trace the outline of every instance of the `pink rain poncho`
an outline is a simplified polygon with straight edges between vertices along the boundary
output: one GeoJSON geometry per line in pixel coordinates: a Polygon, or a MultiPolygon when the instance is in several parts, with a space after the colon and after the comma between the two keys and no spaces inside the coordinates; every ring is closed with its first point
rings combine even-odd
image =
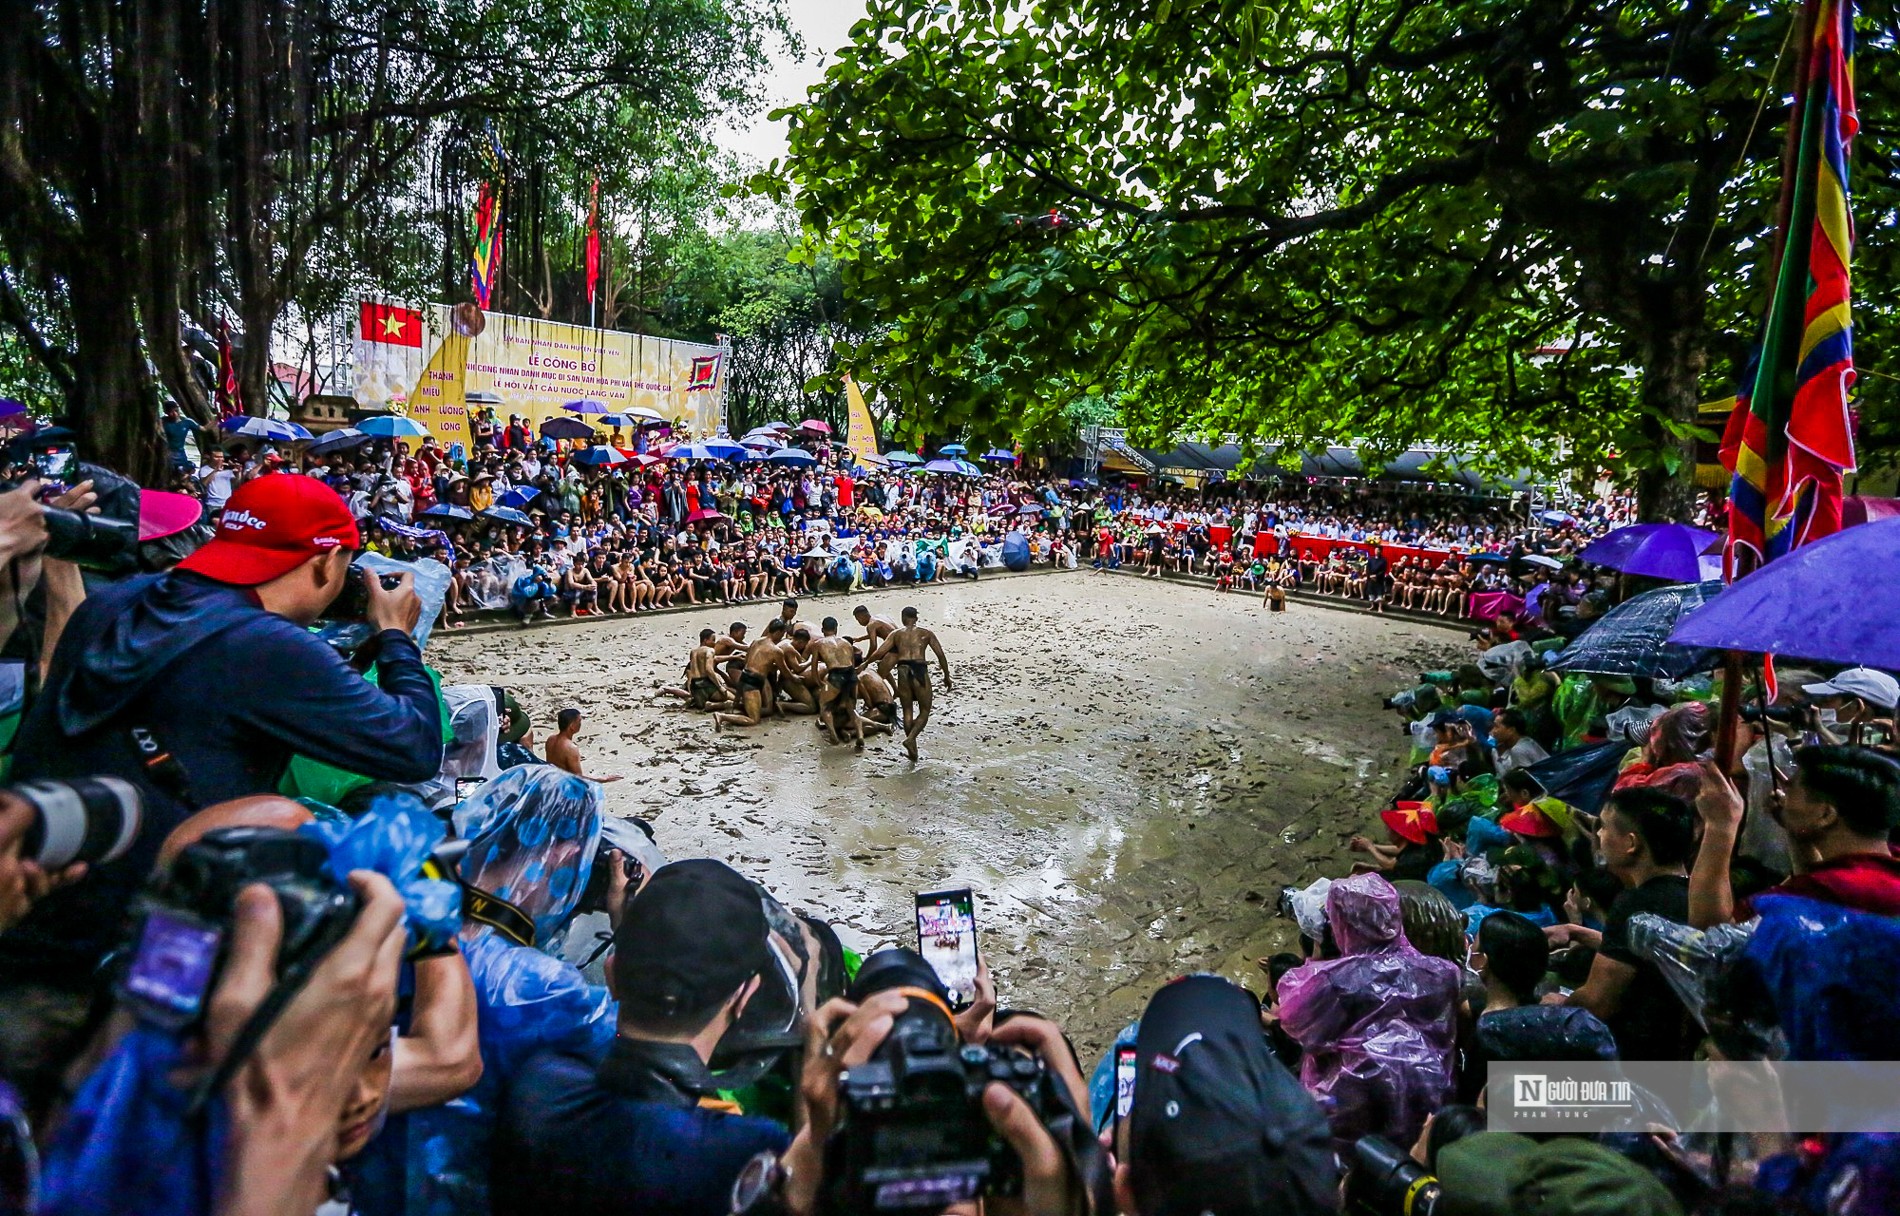
{"type": "Polygon", "coordinates": [[[1365,873],[1332,883],[1326,900],[1329,924],[1340,958],[1311,961],[1286,975],[1279,986],[1281,1024],[1304,1048],[1301,1082],[1327,1109],[1334,1137],[1342,1148],[1370,1132],[1387,1136],[1403,1147],[1413,1143],[1426,1120],[1452,1093],[1456,1003],[1462,972],[1456,963],[1418,953],[1403,934],[1399,894],[1384,877],[1365,873]]]}

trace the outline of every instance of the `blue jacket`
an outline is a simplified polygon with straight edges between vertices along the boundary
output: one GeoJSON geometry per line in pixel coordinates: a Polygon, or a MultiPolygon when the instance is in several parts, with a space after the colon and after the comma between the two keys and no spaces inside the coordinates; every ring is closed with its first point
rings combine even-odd
{"type": "Polygon", "coordinates": [[[444,756],[437,694],[411,637],[394,630],[382,633],[377,686],[359,676],[334,650],[303,628],[260,607],[251,591],[180,572],[128,580],[92,593],[71,618],[57,646],[45,688],[23,721],[14,749],[14,779],[120,775],[142,789],[145,809],[141,831],[128,855],[95,869],[83,882],[49,897],[0,941],[0,973],[79,985],[119,937],[127,904],[153,867],[159,846],[170,830],[197,808],[238,797],[275,792],[293,753],[387,782],[421,782],[437,775],[444,756]],[[135,755],[128,731],[144,726],[182,763],[193,807],[153,782],[135,755]]]}

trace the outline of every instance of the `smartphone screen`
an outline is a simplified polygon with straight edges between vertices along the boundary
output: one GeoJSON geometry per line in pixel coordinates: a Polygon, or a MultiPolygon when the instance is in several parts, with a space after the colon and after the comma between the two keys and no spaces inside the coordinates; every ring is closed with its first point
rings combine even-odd
{"type": "Polygon", "coordinates": [[[75,458],[75,450],[70,447],[54,447],[37,452],[34,457],[35,467],[40,479],[65,484],[71,472],[75,458]]]}
{"type": "Polygon", "coordinates": [[[974,999],[979,962],[977,949],[973,894],[969,888],[917,894],[916,901],[919,953],[929,963],[948,992],[952,1007],[959,1011],[969,1006],[974,999]]]}
{"type": "Polygon", "coordinates": [[[1136,1075],[1137,1050],[1132,1046],[1124,1046],[1117,1049],[1115,1077],[1115,1100],[1114,1113],[1117,1124],[1126,1121],[1132,1108],[1136,1075]]]}
{"type": "Polygon", "coordinates": [[[465,801],[483,786],[486,782],[487,778],[476,776],[464,776],[455,778],[455,796],[458,803],[465,801]]]}
{"type": "Polygon", "coordinates": [[[159,908],[147,913],[135,952],[123,982],[123,990],[162,1020],[174,1019],[181,1024],[195,1019],[201,1012],[215,971],[223,932],[215,926],[180,918],[159,908]]]}

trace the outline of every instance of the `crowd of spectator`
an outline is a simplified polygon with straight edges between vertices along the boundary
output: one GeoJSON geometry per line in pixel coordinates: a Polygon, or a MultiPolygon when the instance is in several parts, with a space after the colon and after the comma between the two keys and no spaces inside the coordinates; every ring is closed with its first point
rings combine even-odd
{"type": "MultiPolygon", "coordinates": [[[[1487,1067],[1515,1061],[1856,1060],[1891,1051],[1900,872],[1889,845],[1900,819],[1893,677],[1863,668],[1783,684],[1732,772],[1712,761],[1712,682],[1560,673],[1549,658],[1585,637],[1616,591],[1521,560],[1514,524],[1480,503],[1434,515],[1374,491],[1249,487],[1155,495],[1033,478],[854,473],[832,456],[791,473],[748,466],[598,473],[512,445],[468,456],[366,450],[334,459],[210,456],[190,480],[219,502],[205,543],[164,546],[157,532],[82,580],[33,483],[0,495],[21,672],[0,814],[1,1205],[23,1212],[391,1213],[968,1211],[970,1202],[1037,1216],[1427,1211],[1526,1214],[1780,1212],[1856,1216],[1900,1210],[1900,1146],[1879,1135],[1694,1137],[1684,1110],[1585,1137],[1483,1130],[1487,1067]],[[1471,663],[1423,676],[1388,702],[1417,754],[1350,870],[1281,894],[1300,949],[1263,960],[1258,994],[1213,974],[1168,983],[1098,1061],[1082,1058],[1054,1018],[1002,1002],[985,970],[961,1008],[918,954],[846,950],[822,909],[794,910],[723,862],[666,857],[645,824],[609,817],[576,749],[577,715],[537,757],[526,715],[504,689],[442,685],[416,642],[428,624],[413,572],[358,577],[354,560],[380,536],[466,562],[483,542],[568,568],[651,548],[734,565],[774,544],[854,586],[903,544],[967,541],[940,561],[977,567],[1030,517],[1054,560],[1111,558],[1122,535],[1222,550],[1309,527],[1504,556],[1502,575],[1536,585],[1477,632],[1471,663]],[[384,513],[395,460],[472,517],[438,529],[426,512],[384,513]],[[502,482],[534,493],[524,533],[473,506],[502,482]],[[363,628],[346,648],[310,629],[346,594],[363,628]]],[[[76,513],[123,496],[120,479],[83,465],[59,501],[76,513]]],[[[680,588],[691,599],[750,596],[752,566],[729,580],[680,588]]]]}

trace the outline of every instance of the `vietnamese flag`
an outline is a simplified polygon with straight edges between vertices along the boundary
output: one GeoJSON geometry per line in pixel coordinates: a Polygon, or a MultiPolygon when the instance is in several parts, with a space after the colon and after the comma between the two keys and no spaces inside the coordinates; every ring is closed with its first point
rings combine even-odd
{"type": "Polygon", "coordinates": [[[401,307],[364,301],[360,303],[361,333],[363,340],[419,348],[422,344],[422,317],[421,312],[401,307]]]}

